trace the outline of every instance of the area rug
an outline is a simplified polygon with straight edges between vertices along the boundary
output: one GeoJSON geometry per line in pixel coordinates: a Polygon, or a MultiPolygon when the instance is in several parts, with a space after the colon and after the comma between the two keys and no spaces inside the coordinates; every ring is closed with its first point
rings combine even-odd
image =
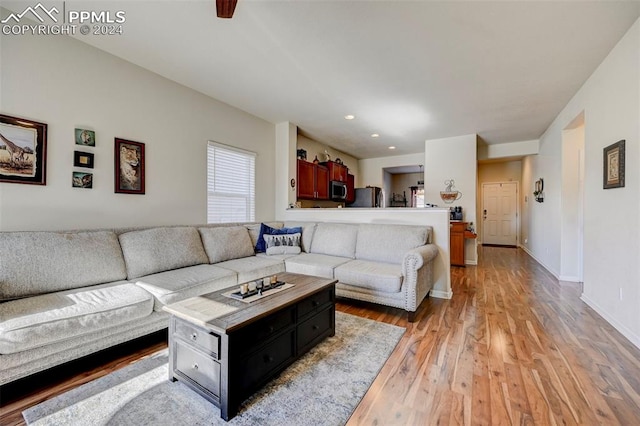
{"type": "Polygon", "coordinates": [[[220,410],[180,382],[169,382],[167,365],[168,353],[164,350],[124,368],[24,411],[23,415],[28,425],[72,425],[76,426],[121,425],[318,425],[344,425],[357,406],[404,333],[404,328],[336,312],[336,335],[325,340],[241,405],[238,415],[228,422],[220,419],[220,410]]]}

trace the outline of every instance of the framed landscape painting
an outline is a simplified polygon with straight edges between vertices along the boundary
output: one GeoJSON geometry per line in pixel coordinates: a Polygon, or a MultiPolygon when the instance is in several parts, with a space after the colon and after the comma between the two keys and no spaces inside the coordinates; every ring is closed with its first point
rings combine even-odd
{"type": "Polygon", "coordinates": [[[27,184],[46,185],[46,158],[47,124],[37,122],[25,119],[0,114],[0,182],[21,183],[27,184]]]}
{"type": "Polygon", "coordinates": [[[603,154],[603,189],[617,188],[625,186],[625,140],[621,140],[605,148],[603,154]]]}
{"type": "Polygon", "coordinates": [[[145,147],[144,143],[136,142],[115,138],[115,168],[114,172],[115,178],[115,193],[140,194],[145,194],[145,147]]]}

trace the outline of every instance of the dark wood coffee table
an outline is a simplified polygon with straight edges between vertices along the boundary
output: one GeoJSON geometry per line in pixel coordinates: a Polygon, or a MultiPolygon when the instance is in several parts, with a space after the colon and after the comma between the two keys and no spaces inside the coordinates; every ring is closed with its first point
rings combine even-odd
{"type": "Polygon", "coordinates": [[[335,280],[289,273],[278,274],[278,279],[294,286],[251,303],[247,303],[224,296],[231,288],[164,306],[164,310],[172,314],[169,329],[169,379],[181,381],[220,408],[222,418],[228,420],[235,416],[241,402],[295,361],[303,354],[327,337],[335,334],[335,280]]]}

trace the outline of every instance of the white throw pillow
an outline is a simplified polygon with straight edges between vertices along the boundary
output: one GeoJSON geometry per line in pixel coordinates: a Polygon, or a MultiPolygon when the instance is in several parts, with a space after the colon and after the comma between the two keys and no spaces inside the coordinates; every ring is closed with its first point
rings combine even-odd
{"type": "Polygon", "coordinates": [[[271,235],[265,234],[264,237],[266,245],[266,255],[289,254],[299,254],[301,251],[300,247],[301,237],[301,233],[297,233],[293,234],[285,234],[271,235]]]}

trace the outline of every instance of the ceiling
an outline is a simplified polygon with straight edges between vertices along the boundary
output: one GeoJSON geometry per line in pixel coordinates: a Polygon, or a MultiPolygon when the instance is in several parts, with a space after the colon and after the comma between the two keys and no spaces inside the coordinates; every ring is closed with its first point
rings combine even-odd
{"type": "Polygon", "coordinates": [[[424,140],[476,133],[488,144],[537,139],[640,15],[640,1],[397,1],[313,0],[301,1],[239,0],[233,20],[216,19],[215,1],[180,1],[73,1],[72,6],[85,5],[88,10],[125,10],[124,36],[75,36],[80,40],[270,122],[292,121],[307,136],[359,158],[366,158],[424,152],[424,140]],[[356,115],[354,120],[344,120],[346,114],[356,115]]]}

